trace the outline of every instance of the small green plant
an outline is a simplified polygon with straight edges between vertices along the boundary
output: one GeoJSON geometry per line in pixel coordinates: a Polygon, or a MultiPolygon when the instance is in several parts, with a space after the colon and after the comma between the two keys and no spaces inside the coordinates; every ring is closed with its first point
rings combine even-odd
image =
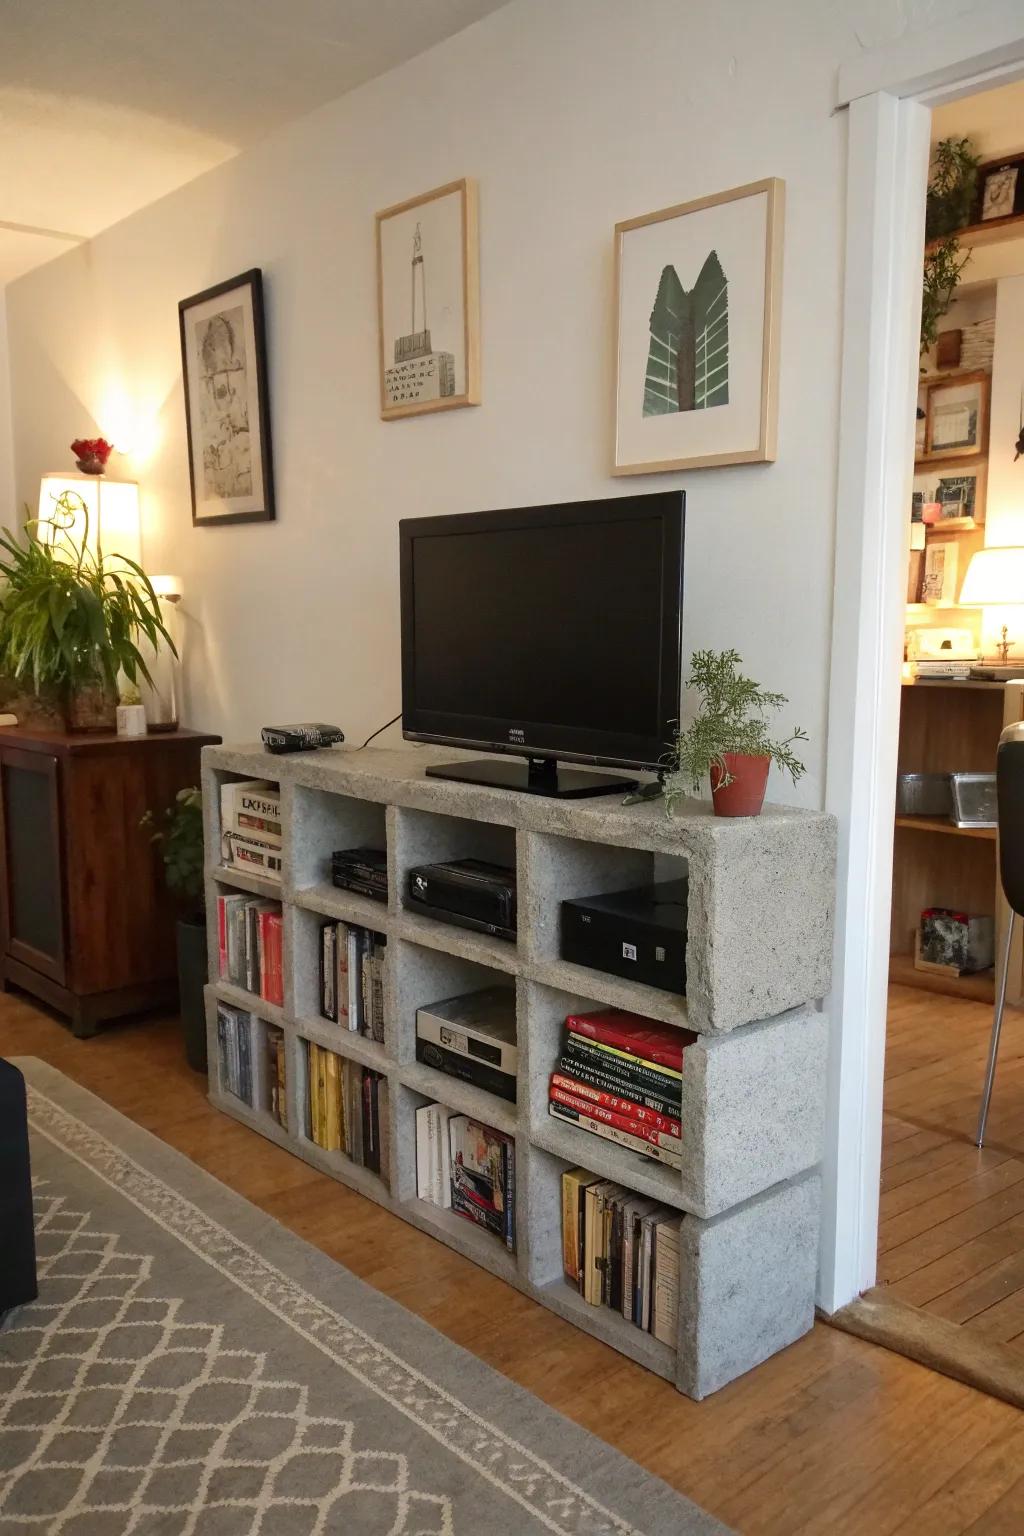
{"type": "Polygon", "coordinates": [[[923,353],[936,343],[938,322],[948,311],[971,252],[962,252],[957,235],[971,220],[977,194],[979,157],[975,155],[967,138],[948,138],[937,142],[933,151],[926,207],[925,240],[932,249],[926,249],[924,260],[920,349],[923,353]]]}
{"type": "Polygon", "coordinates": [[[155,827],[152,841],[160,846],[168,888],[197,910],[202,910],[204,891],[204,859],[202,793],[199,787],[187,787],[179,790],[173,803],[158,817],[148,810],[139,824],[144,827],[155,827]]]}
{"type": "Polygon", "coordinates": [[[88,513],[83,499],[67,491],[57,499],[48,541],[36,536],[41,524],[29,518],[23,538],[6,529],[0,531],[0,573],[5,581],[0,591],[0,670],[17,679],[30,679],[36,692],[51,684],[69,691],[100,685],[115,694],[121,671],[134,684],[140,675],[150,681],[148,669],[136,642],[142,635],[155,647],[161,639],[174,651],[174,644],[161,619],[159,601],[147,576],[133,560],[88,549],[88,513]],[[80,544],[70,534],[79,514],[85,525],[80,544]]]}
{"type": "Polygon", "coordinates": [[[950,234],[925,253],[923,273],[920,349],[922,354],[936,343],[938,335],[938,322],[949,310],[963,270],[970,258],[971,251],[962,251],[957,236],[950,234]]]}
{"type": "Polygon", "coordinates": [[[925,236],[927,242],[955,232],[970,223],[976,199],[979,159],[973,152],[969,138],[950,138],[938,141],[932,153],[931,170],[927,194],[925,236]]]}
{"type": "Polygon", "coordinates": [[[687,686],[697,690],[701,706],[693,722],[677,736],[672,768],[665,780],[665,796],[669,810],[677,800],[701,791],[714,765],[721,773],[723,787],[734,781],[725,764],[726,753],[768,757],[796,782],[805,772],[804,764],[794,755],[793,744],[808,739],[806,732],[797,727],[784,741],[771,738],[765,716],[780,709],[788,701],[784,695],[768,691],[741,673],[742,659],[734,649],[721,652],[707,650],[693,652],[687,686]]]}

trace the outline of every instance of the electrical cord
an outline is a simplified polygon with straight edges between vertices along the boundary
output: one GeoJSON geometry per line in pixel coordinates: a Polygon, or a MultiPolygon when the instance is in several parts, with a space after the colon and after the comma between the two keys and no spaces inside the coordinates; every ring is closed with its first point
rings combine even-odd
{"type": "Polygon", "coordinates": [[[371,742],[384,731],[392,725],[398,722],[402,717],[402,711],[376,730],[370,735],[366,739],[357,750],[363,750],[371,742]]]}

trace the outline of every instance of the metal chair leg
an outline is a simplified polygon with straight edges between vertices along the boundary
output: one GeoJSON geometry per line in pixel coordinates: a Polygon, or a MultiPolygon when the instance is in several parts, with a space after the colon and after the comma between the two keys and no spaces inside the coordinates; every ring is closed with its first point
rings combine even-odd
{"type": "Polygon", "coordinates": [[[987,1065],[986,1079],[982,1097],[975,1144],[980,1148],[983,1144],[993,1087],[1005,1002],[1011,948],[1016,917],[1015,911],[1011,907],[1009,916],[994,1013],[987,1065]]]}

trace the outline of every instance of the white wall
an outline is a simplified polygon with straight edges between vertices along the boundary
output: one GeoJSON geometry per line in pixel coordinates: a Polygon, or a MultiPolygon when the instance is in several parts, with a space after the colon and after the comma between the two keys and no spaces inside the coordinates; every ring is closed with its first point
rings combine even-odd
{"type": "Polygon", "coordinates": [[[357,740],[399,710],[397,520],[405,516],[685,486],[688,494],[684,645],[736,646],[757,676],[791,696],[790,716],[809,730],[808,775],[795,793],[782,781],[770,793],[812,805],[822,803],[833,555],[845,118],[832,112],[837,64],[944,7],[933,0],[895,9],[872,0],[728,0],[711,7],[668,0],[519,0],[427,54],[302,120],[9,288],[10,332],[18,495],[34,501],[40,472],[69,464],[69,439],[94,430],[117,432],[127,407],[138,415],[141,450],[116,468],[142,481],[145,565],[183,577],[189,623],[188,723],[250,739],[268,719],[328,718],[357,740]],[[771,174],[787,181],[779,449],[777,464],[618,480],[608,478],[612,373],[612,227],[617,220],[771,174]],[[484,405],[391,424],[377,419],[373,211],[466,173],[480,181],[484,405]],[[256,264],[263,269],[267,294],[278,521],[270,526],[191,528],[176,313],[178,299],[256,264]]]}
{"type": "Polygon", "coordinates": [[[17,522],[14,485],[15,481],[10,390],[10,374],[8,354],[6,292],[0,288],[0,527],[14,527],[17,522]]]}

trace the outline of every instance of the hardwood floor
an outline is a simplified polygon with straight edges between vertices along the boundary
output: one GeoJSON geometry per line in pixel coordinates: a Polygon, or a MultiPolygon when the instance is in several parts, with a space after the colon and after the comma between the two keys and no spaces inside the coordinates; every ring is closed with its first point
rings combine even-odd
{"type": "Polygon", "coordinates": [[[889,1006],[879,1244],[879,1278],[897,1297],[1019,1352],[1024,1375],[1024,1012],[1007,1008],[986,1145],[979,1151],[973,1143],[992,1016],[991,1006],[947,998],[905,987],[892,987],[889,1006]]]}
{"type": "MultiPolygon", "coordinates": [[[[173,1020],[113,1025],[92,1041],[75,1041],[63,1026],[16,996],[0,997],[0,1055],[34,1054],[55,1065],[451,1338],[690,1496],[745,1536],[797,1536],[801,1533],[1008,1536],[1024,1529],[1024,1417],[1016,1409],[821,1323],[804,1340],[702,1404],[690,1403],[662,1382],[435,1242],[209,1108],[202,1081],[185,1066],[173,1020]]],[[[901,1062],[908,1073],[927,1067],[928,1018],[898,998],[901,1062]]],[[[943,1185],[929,1199],[957,1189],[954,1165],[963,1143],[926,1143],[906,1156],[934,1159],[918,1175],[943,1185]]],[[[1000,1137],[1011,1135],[1012,1072],[1002,1077],[994,1131],[1000,1137]]],[[[907,1243],[925,1235],[911,1230],[918,1199],[899,1200],[907,1243]]],[[[894,1137],[889,1147],[943,1127],[937,1109],[933,1121],[894,1137]]],[[[925,1076],[937,1107],[943,1103],[942,1071],[925,1076]]],[[[1001,1143],[985,1161],[986,1176],[1008,1161],[1001,1143]]],[[[892,1186],[907,1189],[913,1176],[892,1186]]]]}

